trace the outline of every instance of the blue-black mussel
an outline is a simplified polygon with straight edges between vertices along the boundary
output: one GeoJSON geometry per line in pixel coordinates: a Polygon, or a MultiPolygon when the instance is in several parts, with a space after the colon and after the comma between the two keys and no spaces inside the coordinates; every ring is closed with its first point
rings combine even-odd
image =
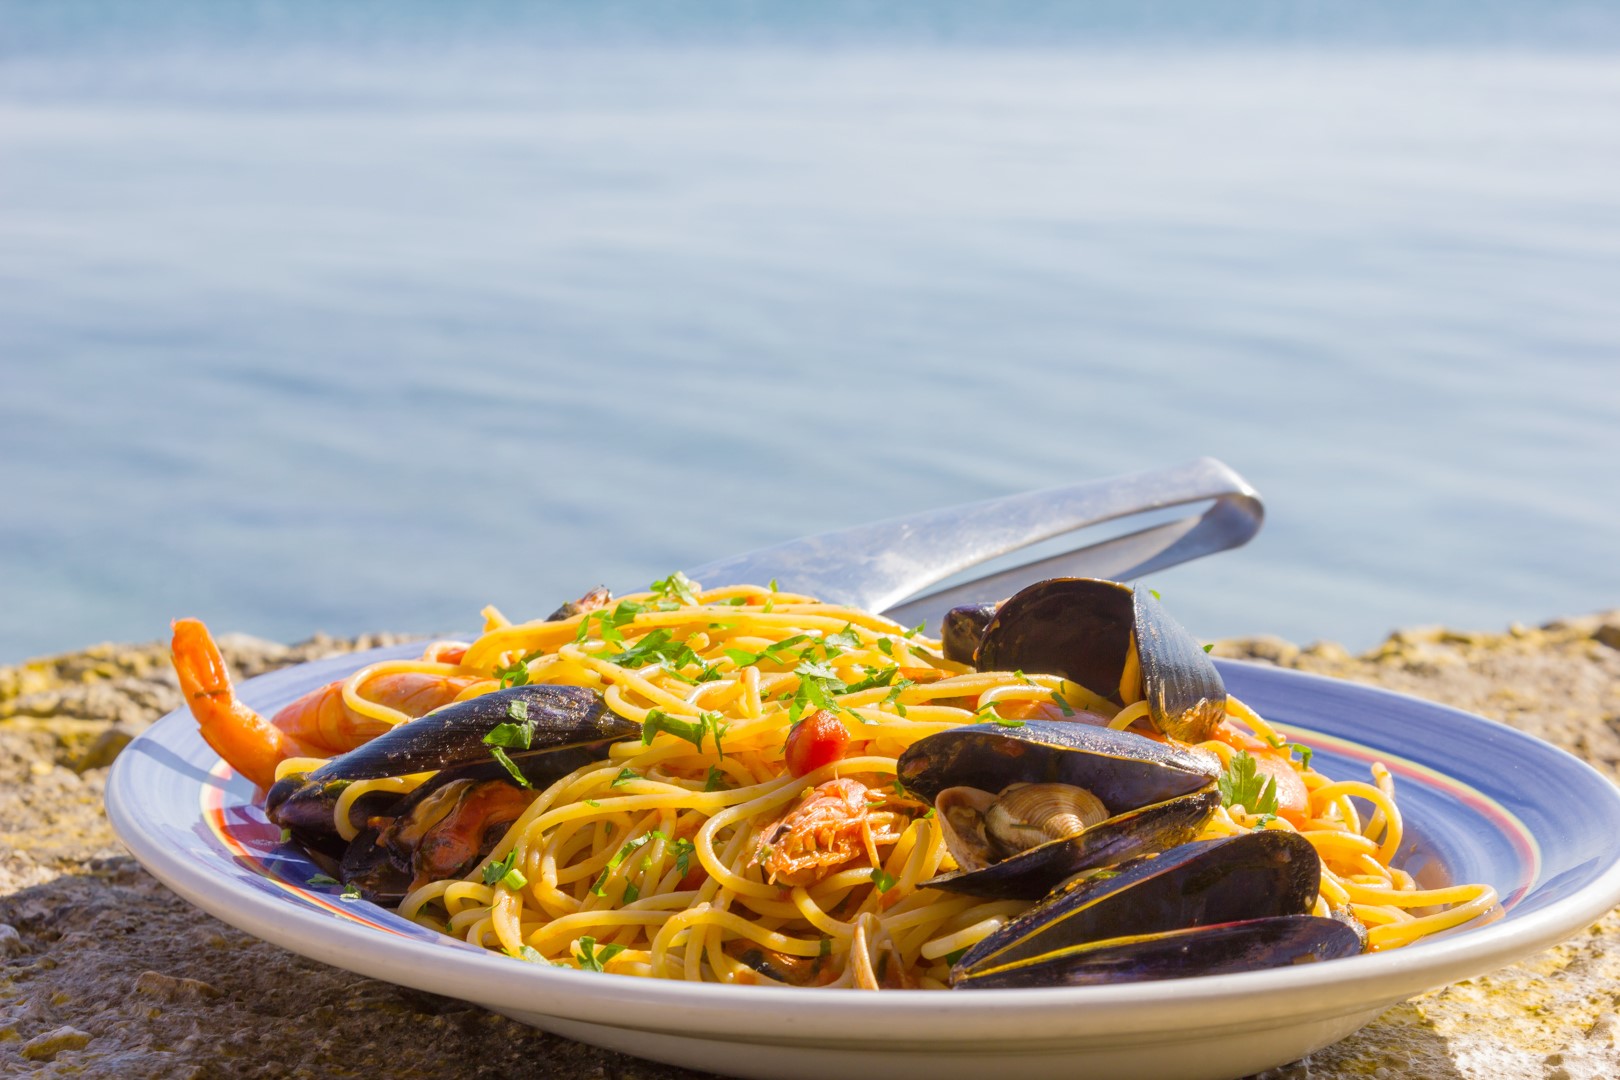
{"type": "Polygon", "coordinates": [[[583,765],[604,758],[611,742],[640,735],[641,727],[612,713],[595,690],[566,686],[535,685],[508,688],[452,704],[392,730],[306,774],[284,776],[267,793],[266,812],[271,821],[287,829],[347,885],[355,885],[367,899],[394,904],[412,888],[430,880],[466,874],[482,859],[532,800],[532,791],[517,783],[505,763],[494,758],[486,738],[503,725],[510,725],[502,753],[531,788],[541,788],[583,765]],[[359,834],[345,842],[333,820],[340,795],[352,782],[432,771],[436,774],[406,795],[381,790],[364,794],[349,805],[349,823],[359,834]]]}

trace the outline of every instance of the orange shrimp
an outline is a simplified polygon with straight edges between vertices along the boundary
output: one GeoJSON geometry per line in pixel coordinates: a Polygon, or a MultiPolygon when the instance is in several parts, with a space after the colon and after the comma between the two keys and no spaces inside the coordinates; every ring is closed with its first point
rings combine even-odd
{"type": "MultiPolygon", "coordinates": [[[[175,619],[170,653],[186,701],[206,742],[232,767],[264,789],[274,783],[277,764],[290,757],[331,757],[355,748],[392,727],[388,722],[356,713],[343,702],[342,679],[312,691],[286,706],[268,721],[237,698],[223,658],[205,625],[199,619],[175,619]]],[[[360,686],[366,698],[415,718],[450,702],[479,677],[393,671],[372,676],[360,686]]]]}
{"type": "Polygon", "coordinates": [[[894,842],[906,824],[892,812],[877,812],[889,798],[882,793],[872,791],[863,783],[848,778],[831,780],[819,785],[797,806],[763,832],[767,850],[755,860],[764,868],[770,882],[793,886],[815,884],[832,869],[866,852],[870,858],[877,844],[894,842]]]}

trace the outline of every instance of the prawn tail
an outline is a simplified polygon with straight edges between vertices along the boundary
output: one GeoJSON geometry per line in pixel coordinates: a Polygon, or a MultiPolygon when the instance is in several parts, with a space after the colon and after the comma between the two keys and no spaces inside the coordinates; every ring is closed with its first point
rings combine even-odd
{"type": "Polygon", "coordinates": [[[234,769],[262,788],[269,788],[275,781],[276,766],[285,758],[298,755],[302,748],[292,739],[236,698],[225,661],[205,624],[196,619],[184,618],[172,621],[171,658],[187,704],[205,741],[234,769]]]}

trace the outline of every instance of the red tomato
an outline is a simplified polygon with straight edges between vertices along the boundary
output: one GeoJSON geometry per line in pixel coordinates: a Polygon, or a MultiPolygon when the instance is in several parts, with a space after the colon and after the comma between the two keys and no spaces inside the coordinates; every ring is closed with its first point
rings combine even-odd
{"type": "Polygon", "coordinates": [[[790,773],[796,777],[801,777],[843,757],[851,738],[850,733],[831,710],[818,710],[805,718],[789,732],[786,741],[784,755],[790,773]]]}
{"type": "Polygon", "coordinates": [[[1279,816],[1298,827],[1305,823],[1308,804],[1308,791],[1300,773],[1293,767],[1288,758],[1274,753],[1253,753],[1257,775],[1271,778],[1275,784],[1279,816]]]}

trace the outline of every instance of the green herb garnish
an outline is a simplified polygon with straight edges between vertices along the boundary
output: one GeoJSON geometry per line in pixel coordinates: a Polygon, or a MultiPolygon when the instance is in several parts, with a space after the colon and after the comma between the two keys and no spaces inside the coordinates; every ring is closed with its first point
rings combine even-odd
{"type": "Polygon", "coordinates": [[[624,946],[620,944],[604,944],[598,947],[594,937],[586,936],[578,939],[576,943],[576,955],[581,969],[600,973],[605,971],[604,965],[614,956],[623,950],[624,946]]]}
{"type": "Polygon", "coordinates": [[[1243,805],[1251,814],[1275,814],[1278,809],[1277,795],[1275,781],[1269,777],[1261,777],[1258,773],[1255,760],[1244,750],[1234,754],[1227,768],[1219,779],[1218,784],[1223,806],[1243,805]]]}

